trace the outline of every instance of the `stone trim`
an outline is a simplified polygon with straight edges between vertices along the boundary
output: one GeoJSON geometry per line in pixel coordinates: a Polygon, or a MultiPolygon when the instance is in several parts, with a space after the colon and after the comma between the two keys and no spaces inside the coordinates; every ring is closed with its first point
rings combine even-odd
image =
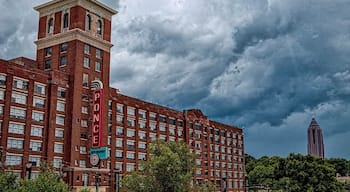
{"type": "Polygon", "coordinates": [[[103,51],[110,52],[110,48],[113,46],[110,42],[98,39],[97,37],[93,37],[88,33],[79,29],[75,29],[62,33],[61,33],[46,37],[47,38],[40,39],[34,42],[37,46],[37,50],[38,50],[67,42],[75,40],[78,40],[91,45],[92,46],[96,47],[103,50],[103,51]]]}
{"type": "Polygon", "coordinates": [[[33,8],[37,11],[40,12],[40,17],[48,15],[57,12],[59,12],[77,5],[83,7],[88,10],[92,11],[96,14],[102,17],[106,18],[110,20],[112,16],[118,13],[117,11],[101,3],[96,0],[63,0],[65,1],[59,0],[55,0],[51,1],[35,7],[33,8]]]}

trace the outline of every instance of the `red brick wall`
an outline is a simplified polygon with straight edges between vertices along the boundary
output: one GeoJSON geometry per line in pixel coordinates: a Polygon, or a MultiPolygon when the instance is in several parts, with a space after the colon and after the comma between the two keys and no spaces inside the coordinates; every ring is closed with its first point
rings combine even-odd
{"type": "Polygon", "coordinates": [[[44,17],[40,17],[39,21],[38,32],[38,39],[44,38],[46,35],[46,28],[47,16],[42,16],[44,17]]]}
{"type": "Polygon", "coordinates": [[[80,28],[78,29],[85,30],[85,23],[86,9],[82,8],[84,7],[77,6],[75,6],[70,9],[70,25],[69,29],[80,28]]]}

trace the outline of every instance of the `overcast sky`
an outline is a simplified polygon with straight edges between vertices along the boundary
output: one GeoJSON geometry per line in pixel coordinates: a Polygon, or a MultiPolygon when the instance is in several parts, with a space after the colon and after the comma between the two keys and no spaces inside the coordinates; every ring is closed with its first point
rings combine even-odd
{"type": "MultiPolygon", "coordinates": [[[[326,156],[350,158],[349,138],[350,132],[350,0],[344,0],[175,0],[102,0],[102,2],[118,10],[119,14],[113,17],[111,69],[111,84],[124,94],[181,110],[191,108],[199,108],[212,119],[244,128],[246,152],[256,157],[277,155],[285,156],[293,152],[306,154],[307,148],[307,129],[313,114],[324,132],[326,156]]],[[[37,37],[37,24],[38,14],[31,8],[47,0],[0,0],[0,58],[7,59],[19,56],[24,56],[35,59],[35,47],[33,42],[37,37]]]]}

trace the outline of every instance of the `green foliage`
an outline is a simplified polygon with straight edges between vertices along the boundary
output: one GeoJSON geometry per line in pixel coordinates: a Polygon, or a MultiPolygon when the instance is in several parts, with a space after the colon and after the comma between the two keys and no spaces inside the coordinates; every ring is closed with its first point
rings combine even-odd
{"type": "Polygon", "coordinates": [[[19,185],[17,177],[14,173],[10,172],[4,172],[0,171],[0,191],[7,192],[11,192],[15,190],[19,185]]]}
{"type": "Polygon", "coordinates": [[[332,161],[325,160],[311,156],[305,156],[298,154],[291,154],[287,158],[273,157],[263,157],[254,161],[250,161],[247,165],[247,174],[250,187],[251,186],[267,186],[274,191],[286,191],[290,192],[309,191],[315,192],[334,191],[343,191],[343,186],[335,180],[335,175],[336,171],[335,167],[339,166],[339,170],[343,168],[344,166],[343,160],[330,160],[332,161]]]}
{"type": "Polygon", "coordinates": [[[330,164],[336,171],[336,173],[341,174],[339,175],[344,176],[349,172],[348,161],[346,159],[336,158],[332,158],[325,161],[330,164]]]}
{"type": "Polygon", "coordinates": [[[29,179],[23,179],[19,188],[16,192],[39,192],[37,191],[44,192],[68,192],[68,185],[62,181],[62,180],[57,173],[56,173],[51,169],[46,168],[42,168],[41,172],[38,176],[37,178],[28,180],[29,179]]]}
{"type": "Polygon", "coordinates": [[[143,167],[142,171],[132,173],[123,178],[122,182],[122,191],[139,192],[150,192],[154,191],[163,192],[180,192],[191,191],[191,182],[193,178],[194,160],[194,156],[189,151],[184,143],[178,144],[174,142],[165,142],[157,140],[158,141],[153,142],[149,148],[150,160],[142,163],[141,166],[143,167]]]}

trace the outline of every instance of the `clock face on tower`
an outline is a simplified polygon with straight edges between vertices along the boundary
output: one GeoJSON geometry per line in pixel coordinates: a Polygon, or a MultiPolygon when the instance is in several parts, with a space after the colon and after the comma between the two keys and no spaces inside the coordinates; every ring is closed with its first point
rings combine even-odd
{"type": "Polygon", "coordinates": [[[94,166],[98,165],[100,159],[99,158],[97,154],[91,154],[90,158],[90,162],[92,166],[94,166]]]}

